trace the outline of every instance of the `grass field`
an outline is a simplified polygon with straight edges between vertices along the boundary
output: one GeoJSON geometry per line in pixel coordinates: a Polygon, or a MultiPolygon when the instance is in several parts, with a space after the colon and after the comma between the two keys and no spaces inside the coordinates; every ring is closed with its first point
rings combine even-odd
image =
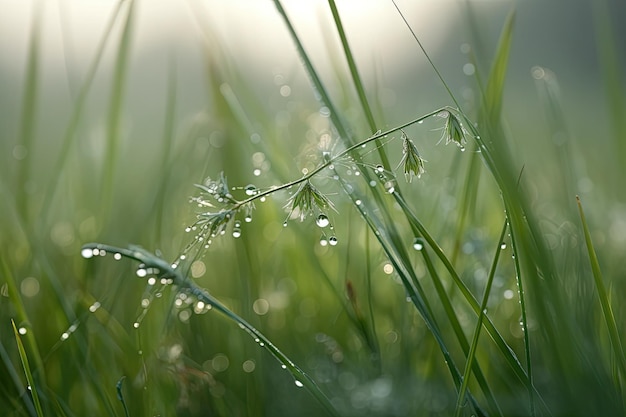
{"type": "Polygon", "coordinates": [[[208,29],[198,39],[205,83],[193,91],[205,104],[183,118],[180,109],[188,107],[176,64],[161,70],[168,73],[159,118],[130,120],[139,99],[132,92],[143,80],[132,74],[134,34],[140,18],[135,1],[118,2],[79,82],[71,84],[67,109],[45,99],[41,16],[34,12],[18,106],[3,101],[18,117],[2,117],[0,183],[0,409],[5,416],[321,416],[573,416],[624,415],[626,358],[622,343],[626,311],[619,301],[625,290],[626,194],[623,187],[626,135],[623,69],[610,23],[610,3],[599,2],[593,11],[599,53],[595,60],[605,89],[574,108],[561,97],[557,73],[528,61],[526,74],[537,89],[524,92],[509,83],[517,24],[515,10],[498,21],[499,35],[489,50],[478,50],[482,20],[469,4],[460,5],[470,42],[462,44],[468,65],[462,88],[448,78],[452,71],[423,45],[418,30],[399,7],[396,22],[411,40],[407,55],[425,61],[430,77],[422,91],[439,90],[437,97],[404,94],[414,87],[411,75],[395,94],[398,105],[388,105],[385,74],[363,77],[365,57],[356,56],[351,46],[358,42],[343,24],[342,5],[329,0],[326,27],[337,38],[330,51],[334,74],[318,71],[319,56],[310,53],[299,29],[279,0],[267,4],[275,9],[300,66],[291,73],[267,75],[239,66],[208,29]],[[594,125],[595,99],[603,100],[604,117],[594,125]],[[111,64],[103,85],[103,62],[111,64]],[[576,129],[588,117],[587,128],[576,129]]]}

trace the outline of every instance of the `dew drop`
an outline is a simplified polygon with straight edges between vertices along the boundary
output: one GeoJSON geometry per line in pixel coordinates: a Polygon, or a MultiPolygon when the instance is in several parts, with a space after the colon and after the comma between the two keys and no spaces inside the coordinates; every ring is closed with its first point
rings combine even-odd
{"type": "Polygon", "coordinates": [[[252,216],[250,215],[246,215],[244,219],[245,222],[248,223],[252,222],[252,216]]]}
{"type": "Polygon", "coordinates": [[[86,248],[81,250],[81,256],[84,258],[88,259],[94,256],[93,250],[91,249],[86,248]]]}
{"type": "Polygon", "coordinates": [[[393,194],[395,191],[394,181],[388,181],[384,184],[385,190],[388,192],[386,193],[393,194]]]}
{"type": "Polygon", "coordinates": [[[93,313],[97,311],[100,307],[101,306],[100,302],[96,301],[89,307],[89,311],[93,313]]]}
{"type": "Polygon", "coordinates": [[[502,242],[500,246],[501,251],[502,250],[506,249],[507,246],[506,243],[502,242]]]}
{"type": "Polygon", "coordinates": [[[328,241],[325,235],[322,235],[319,242],[321,246],[326,246],[328,245],[328,241]]]}
{"type": "Polygon", "coordinates": [[[232,232],[232,236],[235,238],[239,238],[241,235],[241,229],[239,228],[234,228],[232,232]]]}
{"type": "Polygon", "coordinates": [[[114,253],[113,258],[116,260],[121,260],[122,256],[120,253],[114,253]]]}
{"type": "Polygon", "coordinates": [[[421,251],[424,247],[424,243],[422,239],[420,238],[415,238],[413,244],[413,248],[418,251],[421,251]]]}
{"type": "Polygon", "coordinates": [[[302,387],[304,386],[302,382],[298,380],[295,380],[295,384],[296,386],[301,388],[302,387]]]}
{"type": "Polygon", "coordinates": [[[258,191],[257,187],[251,184],[250,184],[245,187],[245,194],[249,196],[253,196],[257,194],[258,192],[258,191]]]}
{"type": "Polygon", "coordinates": [[[148,308],[150,304],[150,300],[148,299],[142,299],[141,302],[141,307],[145,309],[146,308],[148,308]]]}
{"type": "Polygon", "coordinates": [[[147,270],[143,268],[138,268],[136,272],[136,275],[141,278],[145,277],[147,274],[147,270]]]}
{"type": "Polygon", "coordinates": [[[61,341],[64,341],[68,339],[69,337],[69,333],[65,332],[61,335],[61,338],[60,336],[61,341]]]}
{"type": "Polygon", "coordinates": [[[384,172],[384,168],[383,165],[377,165],[375,169],[376,172],[378,173],[382,173],[384,172]]]}
{"type": "Polygon", "coordinates": [[[152,286],[156,284],[156,278],[154,277],[152,277],[148,279],[148,285],[152,286]]]}
{"type": "Polygon", "coordinates": [[[288,224],[286,220],[283,224],[283,227],[287,227],[288,224]]]}
{"type": "Polygon", "coordinates": [[[321,214],[317,217],[316,222],[317,226],[321,228],[323,228],[327,227],[330,223],[330,222],[328,218],[325,214],[321,214]]]}
{"type": "Polygon", "coordinates": [[[356,200],[355,201],[355,205],[360,206],[362,203],[363,202],[359,199],[358,199],[356,200]]]}
{"type": "Polygon", "coordinates": [[[260,168],[259,170],[258,168],[253,170],[253,175],[258,177],[259,176],[260,176],[262,172],[260,168]]]}
{"type": "Polygon", "coordinates": [[[370,187],[376,187],[376,182],[375,180],[371,180],[369,183],[370,187]]]}
{"type": "Polygon", "coordinates": [[[21,335],[25,335],[27,333],[27,329],[25,327],[21,327],[18,329],[18,333],[21,335]]]}
{"type": "Polygon", "coordinates": [[[336,246],[338,244],[338,240],[335,236],[331,236],[330,238],[329,236],[328,243],[332,246],[336,246]]]}
{"type": "Polygon", "coordinates": [[[139,322],[134,322],[133,325],[134,328],[137,329],[139,328],[140,324],[139,322]]]}
{"type": "Polygon", "coordinates": [[[282,364],[281,367],[283,369],[287,369],[287,366],[284,364],[282,364]]]}

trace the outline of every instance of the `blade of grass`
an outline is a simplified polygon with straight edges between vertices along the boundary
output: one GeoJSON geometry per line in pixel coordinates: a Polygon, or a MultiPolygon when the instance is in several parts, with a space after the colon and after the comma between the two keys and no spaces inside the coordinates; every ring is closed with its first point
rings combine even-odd
{"type": "MultiPolygon", "coordinates": [[[[23,384],[16,369],[12,362],[8,352],[0,339],[0,357],[5,366],[6,372],[11,378],[15,387],[18,392],[23,389],[23,384]]],[[[31,401],[26,401],[24,405],[28,411],[31,416],[36,416],[36,411],[31,401]]],[[[9,400],[13,402],[15,407],[18,408],[19,407],[17,399],[13,398],[10,394],[6,393],[5,395],[9,396],[9,400]]]]}
{"type": "Polygon", "coordinates": [[[622,162],[626,159],[626,101],[623,94],[624,88],[623,80],[624,68],[623,63],[620,59],[618,46],[621,42],[616,40],[612,28],[609,1],[603,0],[593,2],[593,13],[596,44],[602,71],[608,102],[608,108],[613,126],[614,136],[614,143],[616,150],[618,165],[622,173],[622,178],[626,173],[626,168],[622,162]]]}
{"type": "MultiPolygon", "coordinates": [[[[413,212],[404,199],[401,198],[397,200],[401,206],[403,211],[409,216],[411,226],[414,230],[416,234],[422,236],[432,250],[442,263],[450,275],[455,285],[461,292],[476,315],[480,314],[480,306],[469,289],[461,279],[451,263],[441,248],[419,219],[413,212]]],[[[519,380],[532,390],[540,401],[545,411],[549,413],[547,406],[540,395],[532,384],[513,350],[506,342],[491,320],[486,316],[483,321],[483,325],[505,359],[519,380]]]]}
{"type": "Polygon", "coordinates": [[[32,396],[32,400],[38,417],[43,417],[44,415],[42,407],[40,401],[37,387],[34,380],[29,364],[27,355],[22,342],[21,338],[14,321],[11,320],[17,345],[20,358],[24,371],[28,385],[28,389],[32,396]]]}
{"type": "Polygon", "coordinates": [[[29,41],[24,90],[22,101],[20,128],[17,143],[22,147],[25,152],[25,156],[22,160],[18,162],[17,171],[15,178],[15,190],[17,213],[26,224],[29,218],[28,207],[28,198],[29,194],[25,189],[30,173],[30,169],[34,153],[33,147],[34,143],[37,114],[37,102],[39,87],[39,69],[41,25],[43,10],[43,2],[34,8],[34,12],[29,41]]]}
{"type": "MultiPolygon", "coordinates": [[[[334,0],[328,0],[328,2],[342,45],[353,83],[358,95],[360,103],[371,131],[373,133],[377,130],[373,114],[366,96],[364,87],[359,73],[350,47],[334,0]]],[[[376,146],[384,167],[390,167],[390,163],[383,146],[379,140],[376,141],[376,146]]]]}
{"type": "Polygon", "coordinates": [[[104,160],[104,167],[102,181],[102,194],[101,205],[100,205],[104,219],[109,211],[112,198],[113,186],[115,178],[115,168],[118,155],[119,144],[121,137],[121,127],[123,111],[123,100],[124,96],[126,79],[128,74],[128,63],[130,51],[132,34],[134,26],[134,14],[136,3],[134,0],[129,0],[125,2],[128,8],[117,52],[107,118],[106,150],[104,160]]]}
{"type": "Polygon", "coordinates": [[[626,358],[614,315],[612,310],[610,301],[605,286],[601,270],[588,227],[580,198],[577,195],[576,198],[588,253],[595,285],[601,305],[603,316],[608,329],[611,345],[621,373],[622,378],[626,378],[626,358]]]}
{"type": "Polygon", "coordinates": [[[85,103],[88,93],[92,85],[106,46],[125,0],[120,0],[108,20],[102,37],[98,43],[95,54],[87,72],[76,99],[69,122],[65,131],[60,149],[59,156],[53,168],[50,172],[52,173],[49,184],[45,189],[41,214],[37,219],[43,224],[47,224],[49,216],[53,212],[50,207],[53,198],[56,194],[60,179],[75,138],[77,130],[83,115],[83,110],[86,108],[85,103]]]}
{"type": "Polygon", "coordinates": [[[462,409],[471,374],[480,335],[483,319],[486,315],[487,304],[502,248],[501,245],[504,239],[508,224],[507,220],[505,220],[497,245],[493,261],[491,266],[480,307],[481,308],[474,331],[466,364],[463,376],[461,388],[458,397],[455,409],[455,417],[459,417],[462,409]]]}
{"type": "Polygon", "coordinates": [[[264,335],[244,319],[232,311],[218,300],[205,291],[201,289],[183,275],[181,270],[172,268],[171,264],[140,247],[132,246],[127,249],[96,243],[91,243],[83,246],[83,251],[92,251],[92,253],[104,253],[119,254],[127,258],[140,262],[144,268],[156,269],[161,277],[171,278],[177,287],[187,289],[200,301],[205,303],[231,320],[250,335],[259,346],[266,350],[278,361],[282,364],[282,368],[287,370],[294,378],[297,387],[303,387],[312,394],[331,416],[340,416],[328,398],[321,390],[314,380],[289,358],[264,335]]]}

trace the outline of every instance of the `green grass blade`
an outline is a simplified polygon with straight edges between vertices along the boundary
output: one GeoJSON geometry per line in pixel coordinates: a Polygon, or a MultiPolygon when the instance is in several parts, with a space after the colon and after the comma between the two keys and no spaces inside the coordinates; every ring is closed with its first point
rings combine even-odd
{"type": "MultiPolygon", "coordinates": [[[[309,391],[327,411],[331,416],[339,416],[338,412],[313,379],[289,358],[264,335],[244,319],[229,309],[217,299],[198,287],[183,275],[181,270],[172,268],[169,263],[155,255],[139,247],[132,246],[127,249],[96,243],[91,243],[83,246],[83,253],[99,253],[97,252],[116,254],[138,261],[146,268],[156,269],[161,277],[171,278],[178,287],[188,289],[198,300],[202,301],[234,322],[251,336],[258,345],[269,352],[273,357],[281,363],[283,369],[287,370],[294,378],[297,387],[303,387],[309,391]]],[[[90,257],[95,255],[87,255],[90,257]]]]}
{"type": "MultiPolygon", "coordinates": [[[[341,42],[354,86],[357,92],[359,100],[369,126],[372,133],[377,130],[375,120],[365,92],[364,86],[359,73],[350,47],[334,0],[328,0],[329,5],[341,42]]],[[[390,166],[389,160],[380,140],[376,140],[377,149],[383,164],[386,168],[390,166]]]]}
{"type": "Polygon", "coordinates": [[[463,406],[474,362],[483,320],[486,315],[486,308],[502,248],[501,246],[509,223],[505,220],[497,245],[496,251],[494,257],[490,270],[484,292],[480,308],[481,308],[474,331],[470,349],[468,354],[462,382],[455,409],[455,417],[459,417],[463,406]]]}
{"type": "Polygon", "coordinates": [[[515,17],[515,13],[513,10],[508,16],[503,27],[496,52],[494,62],[489,74],[485,91],[485,107],[488,113],[489,119],[494,122],[499,122],[501,115],[504,86],[508,65],[513,33],[515,17]]]}
{"type": "Polygon", "coordinates": [[[596,33],[596,43],[604,81],[608,102],[607,110],[610,115],[614,133],[614,143],[616,148],[618,165],[623,175],[626,175],[626,167],[623,163],[626,158],[626,100],[623,93],[624,89],[623,76],[625,68],[618,52],[624,52],[618,48],[622,40],[616,40],[614,35],[610,8],[607,0],[593,1],[594,28],[596,33]]]}
{"type": "Polygon", "coordinates": [[[52,174],[49,184],[45,188],[45,194],[43,200],[42,211],[38,219],[42,224],[46,224],[49,217],[53,211],[49,209],[53,198],[56,195],[62,173],[69,155],[76,136],[76,132],[81,121],[85,107],[85,103],[90,90],[106,46],[118,17],[121,9],[126,1],[120,0],[117,4],[110,18],[107,22],[102,38],[98,43],[94,57],[88,69],[84,80],[77,95],[70,119],[67,125],[60,148],[59,156],[51,172],[52,174]]]}
{"type": "Polygon", "coordinates": [[[37,387],[34,380],[29,364],[27,355],[22,342],[21,338],[14,321],[11,320],[17,345],[20,358],[24,371],[30,392],[31,392],[33,403],[38,417],[43,417],[44,415],[42,407],[40,401],[37,387]]]}
{"type": "Polygon", "coordinates": [[[30,173],[31,163],[34,153],[34,143],[37,114],[37,102],[39,87],[39,71],[41,19],[42,19],[43,8],[41,4],[40,7],[35,7],[29,42],[24,89],[22,100],[21,117],[19,134],[17,142],[24,150],[26,154],[25,158],[18,162],[17,171],[15,177],[16,182],[14,192],[16,196],[16,212],[26,224],[29,218],[28,207],[28,199],[29,193],[24,189],[28,181],[30,173]]]}
{"type": "Polygon", "coordinates": [[[132,37],[132,33],[134,26],[134,16],[136,4],[135,0],[130,0],[126,2],[128,9],[117,51],[116,61],[113,76],[113,84],[111,88],[111,94],[108,111],[107,120],[106,148],[104,162],[104,167],[102,183],[102,213],[108,213],[112,197],[113,187],[115,176],[115,167],[118,155],[119,143],[121,139],[121,133],[123,109],[123,101],[124,97],[126,80],[128,73],[128,64],[132,37]]]}
{"type": "Polygon", "coordinates": [[[516,276],[516,281],[518,289],[519,302],[521,313],[521,324],[523,332],[524,346],[525,355],[527,364],[526,369],[529,383],[527,385],[527,389],[529,397],[529,404],[530,412],[532,417],[536,416],[535,397],[532,387],[533,383],[533,370],[530,347],[530,340],[528,328],[528,321],[526,307],[526,299],[524,289],[520,264],[519,260],[520,256],[516,240],[516,235],[514,230],[510,228],[510,232],[511,246],[514,259],[513,259],[516,276]]]}
{"type": "MultiPolygon", "coordinates": [[[[401,198],[397,200],[410,220],[411,225],[424,239],[442,263],[450,275],[454,283],[477,316],[482,312],[477,301],[469,289],[461,279],[453,266],[441,248],[429,232],[413,212],[404,199],[401,198]]],[[[543,408],[547,411],[547,406],[540,395],[532,385],[525,371],[511,347],[506,342],[491,320],[486,316],[483,321],[484,327],[512,370],[520,381],[533,391],[540,401],[543,408]]]]}
{"type": "Polygon", "coordinates": [[[595,285],[601,305],[603,316],[607,326],[611,343],[621,374],[622,378],[626,378],[626,360],[622,343],[617,326],[615,317],[612,310],[609,298],[608,293],[605,287],[601,270],[593,244],[582,206],[581,199],[577,196],[576,198],[588,253],[595,285]]]}

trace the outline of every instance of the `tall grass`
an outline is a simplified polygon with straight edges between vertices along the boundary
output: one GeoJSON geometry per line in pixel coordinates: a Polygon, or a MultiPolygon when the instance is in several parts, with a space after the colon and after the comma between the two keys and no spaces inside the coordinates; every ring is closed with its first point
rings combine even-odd
{"type": "MultiPolygon", "coordinates": [[[[625,359],[621,338],[623,313],[613,300],[621,283],[602,269],[618,270],[593,242],[594,229],[569,191],[563,192],[561,219],[544,215],[531,192],[539,175],[511,151],[511,144],[526,133],[505,130],[504,92],[514,30],[514,13],[505,20],[489,71],[476,76],[477,101],[471,112],[464,109],[408,17],[398,8],[398,24],[404,24],[416,47],[406,52],[427,58],[450,102],[390,126],[392,118],[378,102],[375,88],[366,84],[351,45],[355,40],[343,25],[340,5],[328,0],[329,12],[348,69],[340,92],[330,89],[282,2],[273,1],[312,87],[291,102],[289,129],[284,129],[247,86],[246,73],[232,67],[209,33],[204,39],[213,55],[206,56],[208,118],[177,127],[178,67],[171,65],[162,118],[162,137],[143,157],[151,159],[137,170],[137,160],[122,154],[124,111],[136,11],[136,2],[118,2],[76,99],[46,187],[38,193],[25,194],[24,185],[43,173],[36,172],[39,81],[39,20],[33,24],[17,144],[28,151],[28,157],[14,164],[15,182],[1,181],[4,198],[0,256],[4,301],[0,306],[0,358],[4,372],[0,378],[0,408],[10,415],[342,415],[623,415],[625,359]],[[79,141],[83,108],[116,23],[120,29],[106,120],[105,154],[95,157],[82,153],[79,141]],[[562,224],[558,245],[548,239],[555,223],[562,224]]],[[[568,172],[553,189],[575,190],[574,145],[559,163],[568,172]]],[[[545,106],[558,109],[559,96],[547,93],[545,106]]]]}

